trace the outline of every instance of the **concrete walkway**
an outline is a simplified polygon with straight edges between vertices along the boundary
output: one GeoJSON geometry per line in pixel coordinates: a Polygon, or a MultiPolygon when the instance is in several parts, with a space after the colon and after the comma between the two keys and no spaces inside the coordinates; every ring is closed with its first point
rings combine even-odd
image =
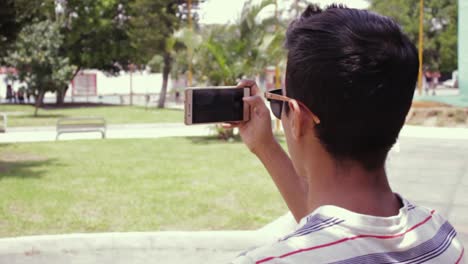
{"type": "MultiPolygon", "coordinates": [[[[291,231],[294,225],[291,215],[285,215],[264,228],[252,231],[223,231],[177,232],[114,233],[96,234],[77,234],[8,238],[0,239],[0,263],[36,263],[40,264],[71,263],[117,263],[225,263],[245,249],[272,241],[291,231]]],[[[456,128],[434,128],[405,126],[400,136],[399,142],[390,153],[387,169],[391,186],[397,192],[419,205],[433,208],[451,221],[464,244],[468,248],[468,129],[456,128]]],[[[187,127],[181,124],[133,125],[109,127],[109,138],[152,137],[183,135],[206,135],[209,131],[209,126],[187,127]]],[[[54,140],[55,134],[51,128],[43,128],[32,131],[19,128],[0,135],[0,141],[21,142],[27,134],[29,141],[38,140],[54,140]]]]}
{"type": "Polygon", "coordinates": [[[420,95],[416,88],[414,99],[416,101],[429,101],[443,103],[454,106],[461,107],[468,107],[468,99],[467,95],[460,95],[460,89],[451,88],[447,88],[439,85],[435,91],[436,95],[432,95],[432,89],[427,95],[424,90],[422,95],[420,95]]]}
{"type": "MultiPolygon", "coordinates": [[[[186,126],[181,123],[159,123],[157,124],[136,124],[114,125],[108,125],[107,128],[106,138],[111,139],[136,138],[153,138],[179,136],[203,136],[211,134],[211,126],[207,125],[202,125],[186,126]]],[[[8,128],[6,133],[0,133],[0,143],[38,142],[49,141],[55,141],[56,135],[56,128],[51,126],[49,127],[26,127],[8,128]]],[[[89,133],[69,133],[60,135],[60,140],[93,139],[97,139],[101,138],[101,134],[97,132],[91,132],[89,133]]]]}
{"type": "MultiPolygon", "coordinates": [[[[213,133],[212,125],[199,125],[187,126],[182,123],[157,123],[153,124],[120,124],[107,126],[107,139],[132,138],[153,138],[177,136],[205,136],[213,133]]],[[[0,133],[0,143],[38,142],[47,141],[55,141],[56,133],[56,128],[52,126],[46,127],[18,127],[8,128],[6,133],[0,133]]],[[[468,140],[468,128],[425,127],[406,125],[402,130],[400,134],[401,138],[411,137],[416,138],[456,139],[464,139],[468,140]]],[[[98,139],[102,136],[97,132],[85,133],[62,134],[59,140],[94,139],[98,139]]]]}
{"type": "Polygon", "coordinates": [[[434,209],[447,218],[456,229],[465,246],[468,247],[468,139],[423,138],[407,137],[401,137],[399,141],[399,152],[392,151],[387,162],[387,172],[392,189],[418,205],[429,207],[434,209]]]}

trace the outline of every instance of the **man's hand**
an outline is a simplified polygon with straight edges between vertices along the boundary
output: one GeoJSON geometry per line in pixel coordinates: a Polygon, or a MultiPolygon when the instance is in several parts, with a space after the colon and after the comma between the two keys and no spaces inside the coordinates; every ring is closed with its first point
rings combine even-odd
{"type": "Polygon", "coordinates": [[[307,188],[302,179],[298,176],[290,159],[281,146],[275,139],[272,132],[270,112],[261,96],[261,92],[254,81],[244,80],[239,83],[238,87],[251,87],[251,97],[244,97],[244,102],[250,105],[250,121],[224,125],[227,127],[238,127],[242,138],[244,142],[248,147],[261,161],[269,173],[278,188],[297,222],[308,213],[306,196],[307,188]]]}
{"type": "Polygon", "coordinates": [[[251,151],[255,154],[259,154],[259,152],[266,148],[271,144],[275,142],[275,140],[272,132],[270,112],[261,96],[261,91],[255,82],[250,80],[243,80],[236,86],[240,88],[249,87],[251,90],[251,96],[243,98],[245,104],[246,102],[250,107],[250,119],[249,121],[226,125],[225,127],[238,127],[241,136],[244,142],[251,151]]]}

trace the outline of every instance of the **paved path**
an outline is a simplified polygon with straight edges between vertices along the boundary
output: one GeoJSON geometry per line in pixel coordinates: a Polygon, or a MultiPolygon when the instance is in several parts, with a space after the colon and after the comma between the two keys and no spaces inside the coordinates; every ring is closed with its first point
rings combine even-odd
{"type": "Polygon", "coordinates": [[[404,137],[400,139],[400,148],[399,152],[391,151],[387,165],[387,169],[390,183],[394,191],[400,193],[417,204],[427,206],[436,210],[450,220],[457,230],[466,247],[468,247],[468,139],[440,139],[404,137]]]}
{"type": "MultiPolygon", "coordinates": [[[[263,229],[251,231],[176,232],[83,234],[0,239],[0,263],[36,263],[40,264],[71,263],[117,263],[226,263],[243,249],[271,241],[292,229],[293,221],[290,215],[286,215],[263,229]]],[[[417,204],[434,208],[449,219],[458,231],[458,235],[468,248],[468,129],[429,128],[406,126],[403,130],[398,144],[390,153],[387,168],[391,185],[395,191],[400,193],[417,204]]],[[[169,125],[134,125],[122,127],[109,128],[109,137],[114,133],[115,137],[129,137],[139,134],[150,137],[166,136],[190,133],[202,135],[208,132],[208,127],[186,127],[180,124],[169,125]]],[[[40,135],[41,131],[23,131],[19,129],[1,136],[17,133],[17,140],[22,133],[30,133],[29,136],[40,135]]],[[[49,128],[44,128],[41,132],[50,133],[49,128]]]]}
{"type": "MultiPolygon", "coordinates": [[[[137,124],[115,125],[108,125],[107,130],[106,137],[110,139],[129,138],[153,138],[177,136],[202,136],[210,134],[211,130],[209,125],[202,125],[186,126],[181,123],[161,123],[159,124],[137,124]]],[[[7,133],[0,133],[0,143],[36,142],[47,141],[55,141],[56,135],[56,127],[19,127],[17,128],[8,128],[7,133]]],[[[60,140],[93,139],[99,139],[102,135],[97,132],[92,132],[88,133],[68,133],[60,135],[60,140]]]]}
{"type": "MultiPolygon", "coordinates": [[[[107,130],[107,138],[154,138],[176,136],[199,136],[208,135],[213,132],[210,125],[199,125],[187,126],[182,123],[158,123],[154,124],[132,124],[108,125],[107,130]]],[[[52,126],[46,127],[18,127],[8,128],[7,133],[0,133],[0,143],[32,142],[51,141],[55,141],[56,133],[56,128],[52,126]]],[[[468,128],[437,128],[414,126],[408,126],[404,127],[400,134],[402,138],[408,137],[425,138],[452,139],[464,139],[468,140],[468,128]]],[[[97,132],[85,133],[62,134],[59,140],[94,139],[98,139],[101,135],[97,132]]]]}

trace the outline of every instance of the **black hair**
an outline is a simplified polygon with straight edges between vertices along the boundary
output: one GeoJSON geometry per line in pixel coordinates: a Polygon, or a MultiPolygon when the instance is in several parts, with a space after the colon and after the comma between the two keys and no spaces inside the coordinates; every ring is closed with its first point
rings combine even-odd
{"type": "MultiPolygon", "coordinates": [[[[332,5],[324,10],[315,5],[309,5],[299,18],[292,22],[288,28],[285,45],[288,51],[288,57],[286,75],[286,96],[299,100],[322,120],[315,128],[317,136],[324,147],[337,161],[358,161],[367,171],[383,167],[389,150],[396,141],[410,107],[414,93],[419,64],[416,48],[392,19],[369,11],[347,8],[341,5],[332,5]]],[[[286,104],[286,115],[289,110],[286,104]]]]}

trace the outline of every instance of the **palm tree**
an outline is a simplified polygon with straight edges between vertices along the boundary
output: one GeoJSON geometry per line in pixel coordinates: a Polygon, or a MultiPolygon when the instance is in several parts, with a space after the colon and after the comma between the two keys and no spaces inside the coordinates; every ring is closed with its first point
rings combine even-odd
{"type": "MultiPolygon", "coordinates": [[[[206,28],[202,33],[202,42],[194,40],[193,36],[189,36],[182,40],[185,44],[193,50],[195,55],[191,58],[194,66],[194,71],[197,81],[211,85],[234,85],[240,78],[249,77],[253,77],[263,72],[266,66],[276,64],[284,55],[282,44],[284,40],[284,27],[275,27],[278,22],[276,18],[271,16],[259,21],[259,14],[269,6],[275,4],[274,0],[263,0],[260,4],[254,5],[252,0],[250,0],[244,5],[240,19],[233,25],[213,25],[206,28]],[[278,28],[281,30],[274,31],[278,28]]],[[[233,129],[225,129],[217,125],[216,130],[220,138],[227,139],[233,136],[233,129]]]]}
{"type": "Polygon", "coordinates": [[[277,21],[275,17],[271,16],[260,21],[259,14],[268,7],[274,5],[274,0],[263,0],[260,4],[255,4],[250,0],[244,4],[242,13],[238,21],[233,25],[214,25],[206,27],[201,33],[203,42],[196,42],[189,38],[184,41],[187,45],[192,45],[194,71],[196,78],[199,82],[206,83],[212,85],[230,85],[235,84],[238,79],[246,77],[253,77],[263,72],[265,67],[276,63],[284,54],[282,47],[282,43],[284,39],[284,27],[280,27],[280,30],[274,31],[274,26],[277,21]]]}

